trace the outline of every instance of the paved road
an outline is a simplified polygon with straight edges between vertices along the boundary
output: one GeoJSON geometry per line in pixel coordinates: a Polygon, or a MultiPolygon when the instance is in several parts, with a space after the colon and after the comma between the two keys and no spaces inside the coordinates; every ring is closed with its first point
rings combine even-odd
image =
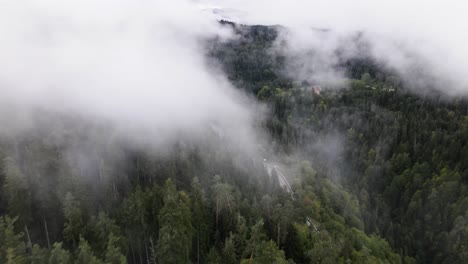
{"type": "Polygon", "coordinates": [[[275,171],[278,178],[279,183],[281,187],[286,189],[286,191],[292,195],[293,195],[293,192],[291,187],[287,179],[283,173],[280,170],[278,166],[279,165],[270,164],[265,158],[264,161],[264,166],[269,176],[272,177],[273,173],[273,171],[275,171]]]}

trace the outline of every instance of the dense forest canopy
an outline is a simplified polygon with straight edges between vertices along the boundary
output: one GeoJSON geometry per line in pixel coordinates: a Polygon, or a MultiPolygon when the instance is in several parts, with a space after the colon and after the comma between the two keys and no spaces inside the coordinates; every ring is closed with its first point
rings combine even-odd
{"type": "Polygon", "coordinates": [[[363,55],[338,61],[335,66],[345,71],[346,82],[340,87],[294,79],[283,71],[287,56],[273,51],[281,26],[251,26],[222,21],[223,26],[233,29],[237,37],[231,40],[209,39],[205,44],[209,65],[220,66],[231,82],[265,107],[256,120],[268,138],[258,156],[249,156],[234,147],[216,129],[206,128],[210,139],[205,141],[182,139],[160,152],[150,151],[108,138],[109,126],[46,113],[37,113],[42,130],[2,135],[0,142],[1,171],[0,222],[0,263],[468,263],[468,104],[465,98],[447,98],[436,92],[420,93],[413,89],[392,70],[363,55]]]}

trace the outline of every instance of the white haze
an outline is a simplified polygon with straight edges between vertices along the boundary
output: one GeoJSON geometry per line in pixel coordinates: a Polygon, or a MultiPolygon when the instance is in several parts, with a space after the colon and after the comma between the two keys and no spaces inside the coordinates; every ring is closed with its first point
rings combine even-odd
{"type": "Polygon", "coordinates": [[[293,75],[307,79],[313,69],[320,74],[319,79],[329,79],[342,74],[331,69],[336,57],[330,52],[335,48],[344,46],[351,54],[355,48],[347,39],[356,32],[364,32],[365,37],[371,44],[370,53],[378,60],[395,69],[407,80],[421,88],[436,82],[437,88],[449,94],[468,94],[468,19],[468,2],[457,0],[440,1],[430,0],[379,0],[269,0],[208,0],[203,2],[237,10],[235,17],[241,22],[249,24],[279,24],[288,27],[289,31],[287,38],[289,44],[287,52],[294,58],[299,58],[308,50],[313,49],[319,52],[318,60],[298,62],[291,69],[293,75]],[[324,38],[324,34],[310,29],[329,29],[328,37],[324,38]],[[303,69],[296,66],[302,65],[303,69]]]}
{"type": "MultiPolygon", "coordinates": [[[[460,1],[382,1],[360,0],[347,1],[265,0],[153,0],[0,0],[0,121],[3,125],[0,132],[18,133],[20,127],[34,132],[37,115],[44,113],[73,116],[105,125],[110,136],[117,134],[133,142],[158,145],[175,143],[181,134],[185,136],[203,137],[207,129],[213,134],[235,141],[240,148],[255,146],[258,140],[254,126],[252,103],[230,85],[222,74],[207,67],[202,40],[214,36],[229,38],[231,33],[220,27],[215,18],[234,16],[236,21],[252,24],[280,24],[289,28],[288,34],[281,35],[287,40],[286,52],[297,62],[288,69],[296,78],[313,79],[337,79],[343,74],[332,67],[337,60],[333,51],[357,31],[364,32],[367,39],[371,41],[373,56],[395,68],[405,77],[423,85],[435,79],[450,94],[466,94],[468,90],[468,54],[467,5],[460,1]],[[311,48],[317,51],[313,61],[305,55],[311,48]],[[210,15],[209,8],[217,6],[216,15],[210,15]],[[414,72],[424,65],[424,75],[414,72]],[[330,29],[329,34],[312,29],[330,29]]],[[[344,45],[349,56],[358,52],[356,46],[344,45]]],[[[42,131],[56,132],[50,127],[41,127],[42,131]]]]}
{"type": "Polygon", "coordinates": [[[200,10],[194,2],[187,0],[156,1],[138,0],[85,0],[75,1],[53,0],[0,0],[0,102],[1,106],[0,119],[4,125],[1,132],[17,132],[18,128],[36,129],[34,125],[38,110],[64,115],[76,116],[99,123],[108,124],[109,134],[118,133],[140,143],[165,144],[178,140],[177,134],[203,134],[209,127],[213,131],[222,131],[229,137],[251,146],[254,141],[251,112],[244,97],[233,89],[225,78],[206,67],[202,39],[215,36],[228,39],[230,33],[220,27],[215,19],[200,10]]]}

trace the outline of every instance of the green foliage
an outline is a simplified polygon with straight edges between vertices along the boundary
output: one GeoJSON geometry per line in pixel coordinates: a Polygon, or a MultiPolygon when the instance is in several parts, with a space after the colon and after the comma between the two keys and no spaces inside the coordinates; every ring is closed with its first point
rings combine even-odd
{"type": "Polygon", "coordinates": [[[238,263],[237,256],[236,257],[235,239],[235,235],[231,233],[229,237],[227,238],[226,239],[223,250],[222,254],[223,258],[223,262],[227,264],[234,264],[238,263]]]}
{"type": "Polygon", "coordinates": [[[177,192],[176,188],[171,179],[167,179],[166,184],[164,201],[164,205],[161,210],[159,218],[161,228],[157,252],[159,263],[189,263],[189,259],[191,247],[193,230],[191,221],[190,200],[188,196],[183,192],[177,192]]]}
{"type": "MultiPolygon", "coordinates": [[[[76,246],[76,242],[81,240],[80,236],[82,233],[84,225],[84,220],[82,214],[81,207],[80,209],[80,204],[76,199],[71,193],[67,193],[64,199],[63,206],[63,212],[65,219],[64,227],[63,232],[64,238],[72,242],[74,246],[76,246]]],[[[88,242],[82,242],[87,243],[88,242]]]]}
{"type": "Polygon", "coordinates": [[[21,263],[25,261],[24,256],[26,252],[26,245],[22,240],[24,234],[15,232],[15,223],[18,218],[12,218],[5,216],[0,218],[0,262],[5,263],[21,263]]]}
{"type": "Polygon", "coordinates": [[[62,247],[62,243],[54,243],[53,247],[50,253],[50,256],[48,262],[51,264],[64,264],[71,263],[71,257],[69,252],[62,247]]]}
{"type": "Polygon", "coordinates": [[[82,237],[80,237],[78,249],[77,248],[76,260],[73,262],[76,264],[100,264],[102,263],[98,258],[94,256],[91,248],[86,240],[82,237]]]}
{"type": "Polygon", "coordinates": [[[109,246],[116,250],[120,253],[121,251],[120,249],[125,247],[125,242],[121,235],[120,228],[116,225],[115,220],[111,219],[106,213],[100,212],[97,217],[93,216],[89,221],[86,227],[87,233],[92,242],[90,243],[95,252],[106,252],[109,250],[109,246]]]}
{"type": "Polygon", "coordinates": [[[252,93],[266,108],[263,119],[257,124],[267,133],[264,155],[276,158],[292,187],[292,194],[280,189],[277,170],[269,178],[261,164],[263,157],[240,157],[222,137],[212,137],[206,145],[183,140],[159,156],[118,145],[104,146],[95,142],[108,142],[105,138],[89,143],[77,127],[67,128],[68,120],[47,123],[53,132],[66,135],[64,144],[50,144],[49,132],[28,137],[0,137],[0,186],[0,263],[304,263],[468,263],[468,105],[465,99],[442,98],[437,94],[414,95],[405,88],[406,84],[393,74],[365,59],[352,59],[340,65],[349,77],[349,86],[332,89],[324,85],[318,94],[309,83],[293,81],[278,74],[285,59],[269,51],[277,35],[276,27],[244,26],[223,22],[239,36],[235,40],[210,43],[210,55],[221,63],[231,82],[252,93]],[[68,149],[72,146],[94,149],[84,164],[73,164],[68,149]]]}
{"type": "Polygon", "coordinates": [[[8,214],[19,217],[17,220],[18,224],[22,226],[28,224],[31,212],[30,197],[29,190],[26,177],[23,174],[14,159],[10,157],[4,158],[4,168],[5,182],[2,190],[7,202],[8,206],[8,214]]]}
{"type": "Polygon", "coordinates": [[[288,263],[285,258],[284,252],[283,251],[278,249],[276,244],[271,240],[269,241],[262,241],[257,245],[253,254],[253,263],[263,263],[282,264],[286,264],[288,263]]]}
{"type": "Polygon", "coordinates": [[[37,244],[33,246],[31,250],[31,253],[28,258],[28,262],[32,264],[48,264],[49,262],[47,261],[49,252],[47,249],[43,248],[42,248],[37,244]]]}
{"type": "Polygon", "coordinates": [[[206,260],[207,262],[205,263],[210,264],[220,264],[222,263],[221,258],[218,253],[214,247],[212,247],[209,251],[206,260]]]}
{"type": "Polygon", "coordinates": [[[118,244],[119,240],[119,238],[113,235],[115,234],[111,233],[110,232],[105,253],[105,263],[112,264],[123,264],[127,263],[125,256],[123,255],[122,254],[118,244]]]}

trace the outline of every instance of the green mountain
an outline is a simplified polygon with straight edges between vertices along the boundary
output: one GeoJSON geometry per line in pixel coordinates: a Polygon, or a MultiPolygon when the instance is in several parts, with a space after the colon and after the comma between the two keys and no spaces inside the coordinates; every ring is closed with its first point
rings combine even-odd
{"type": "Polygon", "coordinates": [[[214,39],[206,41],[207,55],[212,65],[220,65],[230,81],[267,109],[256,125],[267,133],[261,157],[243,156],[221,136],[212,135],[209,142],[181,140],[162,154],[142,150],[124,142],[108,140],[106,125],[40,112],[36,119],[42,130],[0,137],[0,263],[468,263],[468,104],[465,98],[449,98],[435,92],[420,93],[412,89],[393,71],[382,66],[368,56],[342,58],[335,66],[345,73],[346,83],[339,87],[293,79],[284,72],[285,54],[271,52],[278,35],[279,26],[245,26],[222,21],[224,26],[233,28],[239,37],[229,41],[214,39]]]}

